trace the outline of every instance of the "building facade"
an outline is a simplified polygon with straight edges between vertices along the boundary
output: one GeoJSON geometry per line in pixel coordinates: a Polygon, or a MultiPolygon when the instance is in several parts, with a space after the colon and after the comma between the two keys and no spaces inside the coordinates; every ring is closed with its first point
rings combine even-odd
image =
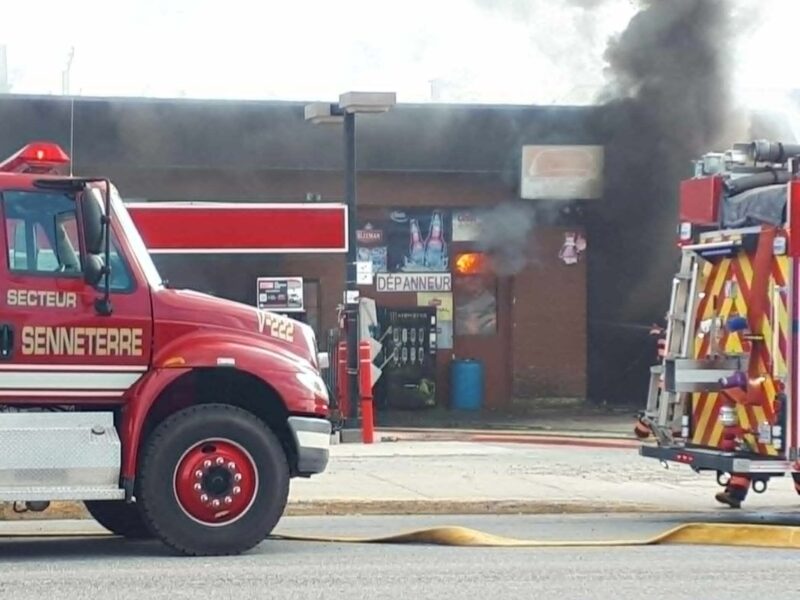
{"type": "MultiPolygon", "coordinates": [[[[419,340],[399,344],[397,357],[385,356],[386,373],[412,367],[432,383],[425,394],[402,401],[396,392],[384,390],[379,410],[450,406],[449,371],[453,360],[479,360],[485,370],[485,407],[503,409],[519,398],[584,398],[587,394],[587,256],[593,246],[585,231],[584,205],[602,200],[602,152],[597,160],[598,139],[591,134],[595,108],[416,105],[400,105],[385,115],[358,117],[358,252],[363,274],[362,296],[374,299],[381,328],[404,312],[435,315],[436,349],[423,355],[419,340]]],[[[306,123],[300,103],[0,96],[0,155],[8,155],[32,140],[55,141],[73,157],[74,174],[110,176],[126,200],[145,201],[286,202],[343,202],[343,136],[341,128],[306,123]]],[[[157,256],[157,265],[173,287],[189,287],[253,305],[257,303],[256,280],[260,277],[302,277],[304,317],[322,337],[335,326],[344,288],[345,262],[342,254],[305,254],[157,256]]]]}

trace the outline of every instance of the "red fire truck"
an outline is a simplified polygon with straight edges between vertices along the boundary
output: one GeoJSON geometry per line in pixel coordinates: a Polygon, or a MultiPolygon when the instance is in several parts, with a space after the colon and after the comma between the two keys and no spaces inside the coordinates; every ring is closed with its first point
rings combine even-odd
{"type": "MultiPolygon", "coordinates": [[[[34,142],[0,165],[0,202],[6,258],[0,264],[3,308],[0,312],[0,501],[43,511],[53,500],[81,500],[103,527],[127,537],[156,537],[182,555],[236,554],[248,550],[266,538],[284,512],[291,478],[320,474],[327,466],[330,440],[329,401],[314,333],[307,325],[267,311],[194,292],[172,289],[164,284],[131,217],[108,179],[64,176],[70,158],[55,144],[34,142]]],[[[173,238],[179,240],[199,224],[172,220],[173,238]]]]}
{"type": "Polygon", "coordinates": [[[662,363],[651,368],[651,384],[647,405],[636,426],[637,436],[656,440],[641,447],[642,456],[689,465],[693,470],[717,472],[717,481],[724,486],[734,477],[758,493],[764,491],[770,478],[799,472],[800,432],[798,322],[800,259],[800,146],[758,141],[736,145],[726,152],[707,154],[695,163],[695,175],[680,185],[679,272],[673,277],[662,363]]]}

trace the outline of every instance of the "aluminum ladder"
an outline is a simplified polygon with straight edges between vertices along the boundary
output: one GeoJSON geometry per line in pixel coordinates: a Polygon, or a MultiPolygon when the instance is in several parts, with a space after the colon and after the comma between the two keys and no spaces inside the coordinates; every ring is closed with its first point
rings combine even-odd
{"type": "Polygon", "coordinates": [[[660,365],[651,368],[651,378],[645,419],[660,442],[670,444],[673,440],[673,431],[682,429],[685,403],[689,401],[690,394],[667,391],[662,385],[662,377],[666,370],[666,362],[678,358],[691,358],[694,329],[699,264],[694,251],[684,250],[682,254],[679,271],[673,276],[669,310],[666,318],[665,355],[660,365]]]}

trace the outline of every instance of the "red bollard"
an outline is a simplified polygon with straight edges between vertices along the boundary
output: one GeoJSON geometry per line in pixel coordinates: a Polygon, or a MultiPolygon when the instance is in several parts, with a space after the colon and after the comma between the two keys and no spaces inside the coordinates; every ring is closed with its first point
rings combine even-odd
{"type": "Polygon", "coordinates": [[[370,346],[369,342],[361,342],[359,345],[359,380],[362,428],[362,441],[366,444],[372,444],[374,440],[374,425],[372,383],[372,362],[370,352],[370,346]]]}
{"type": "Polygon", "coordinates": [[[374,440],[373,403],[372,398],[362,398],[361,400],[362,420],[362,442],[365,444],[372,444],[374,440]]]}

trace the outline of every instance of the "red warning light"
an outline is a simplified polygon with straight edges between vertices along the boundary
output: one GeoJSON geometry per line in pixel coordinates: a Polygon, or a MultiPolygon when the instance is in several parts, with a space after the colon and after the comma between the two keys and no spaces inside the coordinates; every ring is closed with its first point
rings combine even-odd
{"type": "Polygon", "coordinates": [[[70,158],[62,148],[55,143],[47,142],[34,142],[25,146],[17,153],[0,163],[0,172],[33,173],[40,173],[44,174],[51,173],[61,173],[64,167],[70,163],[70,158]]]}

